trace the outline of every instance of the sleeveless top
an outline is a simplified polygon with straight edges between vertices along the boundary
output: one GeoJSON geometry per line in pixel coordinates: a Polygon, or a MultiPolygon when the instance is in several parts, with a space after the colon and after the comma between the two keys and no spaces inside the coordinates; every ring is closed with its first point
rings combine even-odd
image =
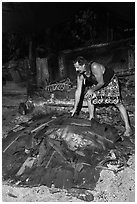
{"type": "MultiPolygon", "coordinates": [[[[91,68],[92,63],[95,63],[93,62],[94,61],[90,62],[88,66],[89,66],[90,74],[89,76],[86,75],[86,71],[80,74],[84,75],[83,76],[85,80],[85,86],[87,86],[85,87],[94,85],[98,84],[98,83],[95,77],[92,73],[91,68]]],[[[104,85],[100,88],[106,87],[110,82],[114,75],[114,70],[110,68],[106,67],[105,66],[105,71],[103,75],[104,85]]]]}

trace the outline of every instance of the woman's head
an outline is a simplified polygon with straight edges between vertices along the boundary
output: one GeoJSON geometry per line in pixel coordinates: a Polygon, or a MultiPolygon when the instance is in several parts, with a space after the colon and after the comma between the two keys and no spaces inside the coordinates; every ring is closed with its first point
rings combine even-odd
{"type": "Polygon", "coordinates": [[[82,56],[78,56],[74,62],[74,65],[77,61],[80,66],[81,66],[87,63],[87,60],[82,56]]]}
{"type": "Polygon", "coordinates": [[[80,56],[79,57],[78,56],[74,62],[74,66],[76,69],[76,71],[81,72],[85,71],[86,67],[87,61],[84,57],[80,56]]]}

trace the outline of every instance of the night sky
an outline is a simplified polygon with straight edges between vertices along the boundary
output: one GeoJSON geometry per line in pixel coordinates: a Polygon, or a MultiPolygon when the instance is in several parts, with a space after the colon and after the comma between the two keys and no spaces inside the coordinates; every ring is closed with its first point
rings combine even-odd
{"type": "Polygon", "coordinates": [[[58,2],[49,2],[51,3],[43,2],[40,3],[36,2],[23,2],[11,3],[4,2],[2,5],[2,31],[4,32],[15,31],[26,32],[39,31],[50,26],[53,26],[63,22],[70,18],[77,12],[82,9],[87,8],[91,8],[96,11],[99,12],[108,12],[112,15],[116,22],[120,20],[124,25],[125,23],[125,27],[134,27],[135,21],[135,3],[133,2],[112,2],[106,3],[108,2],[97,2],[91,3],[93,2],[62,2],[64,3],[58,2]]]}

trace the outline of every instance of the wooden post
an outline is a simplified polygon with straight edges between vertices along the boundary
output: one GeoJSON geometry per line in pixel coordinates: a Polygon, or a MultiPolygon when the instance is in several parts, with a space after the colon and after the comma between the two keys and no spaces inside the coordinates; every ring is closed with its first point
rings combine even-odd
{"type": "Polygon", "coordinates": [[[133,69],[135,65],[135,59],[134,52],[133,48],[130,48],[128,51],[128,69],[133,69]]]}
{"type": "Polygon", "coordinates": [[[28,78],[27,95],[28,97],[32,97],[32,94],[33,96],[35,90],[36,90],[37,83],[36,82],[36,59],[35,48],[35,44],[32,36],[31,35],[29,42],[29,57],[28,70],[27,74],[28,78]]]}
{"type": "Polygon", "coordinates": [[[65,74],[65,70],[64,63],[63,55],[60,55],[58,59],[59,61],[59,75],[62,80],[65,74]]]}

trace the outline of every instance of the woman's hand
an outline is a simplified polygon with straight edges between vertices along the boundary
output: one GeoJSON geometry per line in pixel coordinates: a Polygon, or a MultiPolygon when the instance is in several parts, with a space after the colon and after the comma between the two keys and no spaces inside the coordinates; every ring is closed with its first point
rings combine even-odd
{"type": "Polygon", "coordinates": [[[91,89],[89,89],[85,95],[86,98],[91,97],[91,99],[94,95],[94,91],[91,89]]]}
{"type": "Polygon", "coordinates": [[[74,108],[71,110],[70,109],[71,117],[73,117],[76,111],[74,108]]]}

